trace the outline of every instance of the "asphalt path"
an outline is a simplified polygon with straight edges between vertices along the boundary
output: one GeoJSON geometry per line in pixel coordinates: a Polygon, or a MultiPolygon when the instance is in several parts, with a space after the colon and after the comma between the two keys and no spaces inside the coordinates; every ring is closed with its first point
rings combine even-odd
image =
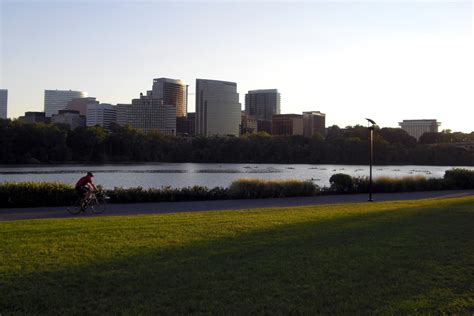
{"type": "MultiPolygon", "coordinates": [[[[203,201],[177,202],[143,203],[119,204],[108,204],[105,213],[96,215],[89,212],[79,214],[75,216],[71,215],[66,211],[66,207],[46,207],[28,208],[0,209],[0,221],[7,221],[37,219],[81,217],[104,216],[115,216],[149,214],[158,214],[201,211],[234,210],[258,208],[282,207],[334,204],[355,203],[362,203],[367,202],[368,194],[349,194],[347,195],[332,195],[305,197],[279,198],[263,199],[231,200],[203,201]]],[[[436,191],[420,192],[398,193],[373,194],[374,203],[384,201],[411,200],[433,198],[444,198],[474,195],[474,190],[451,190],[447,191],[436,191]]]]}

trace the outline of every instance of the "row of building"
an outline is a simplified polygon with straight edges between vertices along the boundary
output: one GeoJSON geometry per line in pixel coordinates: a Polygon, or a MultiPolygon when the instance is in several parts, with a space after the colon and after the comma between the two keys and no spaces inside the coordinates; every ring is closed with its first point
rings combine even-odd
{"type": "Polygon", "coordinates": [[[233,82],[203,79],[196,79],[195,103],[196,113],[188,113],[188,86],[183,81],[166,78],[153,79],[152,89],[132,100],[130,104],[120,104],[114,105],[100,102],[83,91],[45,90],[44,97],[44,112],[27,112],[18,119],[28,123],[39,122],[68,124],[72,129],[82,126],[93,126],[98,125],[108,128],[113,121],[121,125],[129,125],[144,132],[155,130],[168,135],[231,135],[235,136],[262,131],[276,135],[303,135],[312,136],[316,131],[324,136],[325,124],[325,114],[318,112],[306,112],[301,115],[293,114],[280,114],[280,94],[277,89],[257,90],[249,91],[245,98],[245,110],[242,112],[237,91],[237,84],[233,82]]]}
{"type": "MultiPolygon", "coordinates": [[[[245,110],[242,112],[237,91],[237,84],[233,82],[203,79],[196,79],[195,101],[196,113],[188,113],[188,85],[180,80],[165,78],[158,78],[153,80],[152,88],[131,101],[131,103],[114,105],[100,102],[83,91],[61,90],[44,90],[44,112],[27,112],[18,119],[30,123],[39,122],[68,124],[72,129],[82,126],[101,126],[108,129],[112,122],[122,125],[129,125],[144,132],[155,130],[168,135],[231,135],[235,136],[263,131],[273,135],[302,135],[310,138],[317,133],[324,137],[326,130],[326,115],[318,111],[308,111],[301,114],[280,114],[281,95],[277,89],[251,90],[245,96],[245,110]]],[[[440,124],[435,120],[405,120],[399,125],[417,140],[424,132],[437,132],[440,124]]],[[[8,90],[0,90],[0,118],[6,118],[8,90]]]]}

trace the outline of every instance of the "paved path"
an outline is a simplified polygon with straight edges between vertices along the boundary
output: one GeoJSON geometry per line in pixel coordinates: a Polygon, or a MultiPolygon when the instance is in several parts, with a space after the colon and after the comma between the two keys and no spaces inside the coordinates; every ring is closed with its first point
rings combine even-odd
{"type": "MultiPolygon", "coordinates": [[[[202,211],[248,209],[255,208],[280,207],[331,204],[352,203],[358,203],[367,202],[367,194],[352,194],[350,195],[336,195],[305,197],[262,199],[236,200],[203,201],[181,202],[142,203],[126,204],[109,204],[104,214],[96,215],[89,213],[81,214],[76,217],[107,216],[172,213],[202,211]]],[[[75,217],[68,213],[64,207],[40,207],[36,208],[0,209],[0,221],[6,221],[32,219],[75,217]]],[[[455,197],[463,196],[474,195],[474,190],[451,190],[449,191],[437,191],[421,192],[399,193],[375,194],[374,197],[375,202],[380,201],[402,200],[455,197]]]]}

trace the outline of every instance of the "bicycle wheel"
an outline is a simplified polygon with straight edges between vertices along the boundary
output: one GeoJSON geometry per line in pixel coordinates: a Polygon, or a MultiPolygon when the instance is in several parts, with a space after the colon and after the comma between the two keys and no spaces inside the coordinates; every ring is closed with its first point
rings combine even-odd
{"type": "Polygon", "coordinates": [[[92,212],[96,214],[99,214],[104,212],[106,208],[106,202],[105,198],[101,197],[97,197],[93,199],[90,201],[89,206],[92,212]]]}
{"type": "Polygon", "coordinates": [[[70,214],[75,215],[79,214],[81,211],[81,202],[83,202],[79,199],[76,199],[68,208],[67,206],[67,210],[70,214]]]}

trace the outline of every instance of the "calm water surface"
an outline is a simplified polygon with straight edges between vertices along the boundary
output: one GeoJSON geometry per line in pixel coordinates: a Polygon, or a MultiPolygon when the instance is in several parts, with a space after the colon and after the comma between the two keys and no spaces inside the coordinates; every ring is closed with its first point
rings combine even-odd
{"type": "MultiPolygon", "coordinates": [[[[369,170],[368,166],[352,165],[269,164],[213,164],[191,163],[161,163],[159,164],[112,165],[68,165],[10,166],[0,165],[0,182],[44,181],[51,182],[57,181],[70,184],[74,184],[83,174],[90,170],[95,174],[94,183],[99,184],[111,189],[117,186],[126,188],[140,186],[144,188],[168,186],[175,187],[183,187],[197,185],[212,187],[218,186],[225,187],[229,186],[233,180],[241,178],[282,179],[292,179],[311,180],[320,186],[328,186],[330,175],[337,173],[344,173],[354,176],[368,176],[369,170]]],[[[412,176],[437,177],[443,177],[445,171],[451,169],[451,166],[373,166],[373,177],[387,176],[396,177],[412,176]]],[[[474,167],[463,167],[473,171],[474,167]]]]}

